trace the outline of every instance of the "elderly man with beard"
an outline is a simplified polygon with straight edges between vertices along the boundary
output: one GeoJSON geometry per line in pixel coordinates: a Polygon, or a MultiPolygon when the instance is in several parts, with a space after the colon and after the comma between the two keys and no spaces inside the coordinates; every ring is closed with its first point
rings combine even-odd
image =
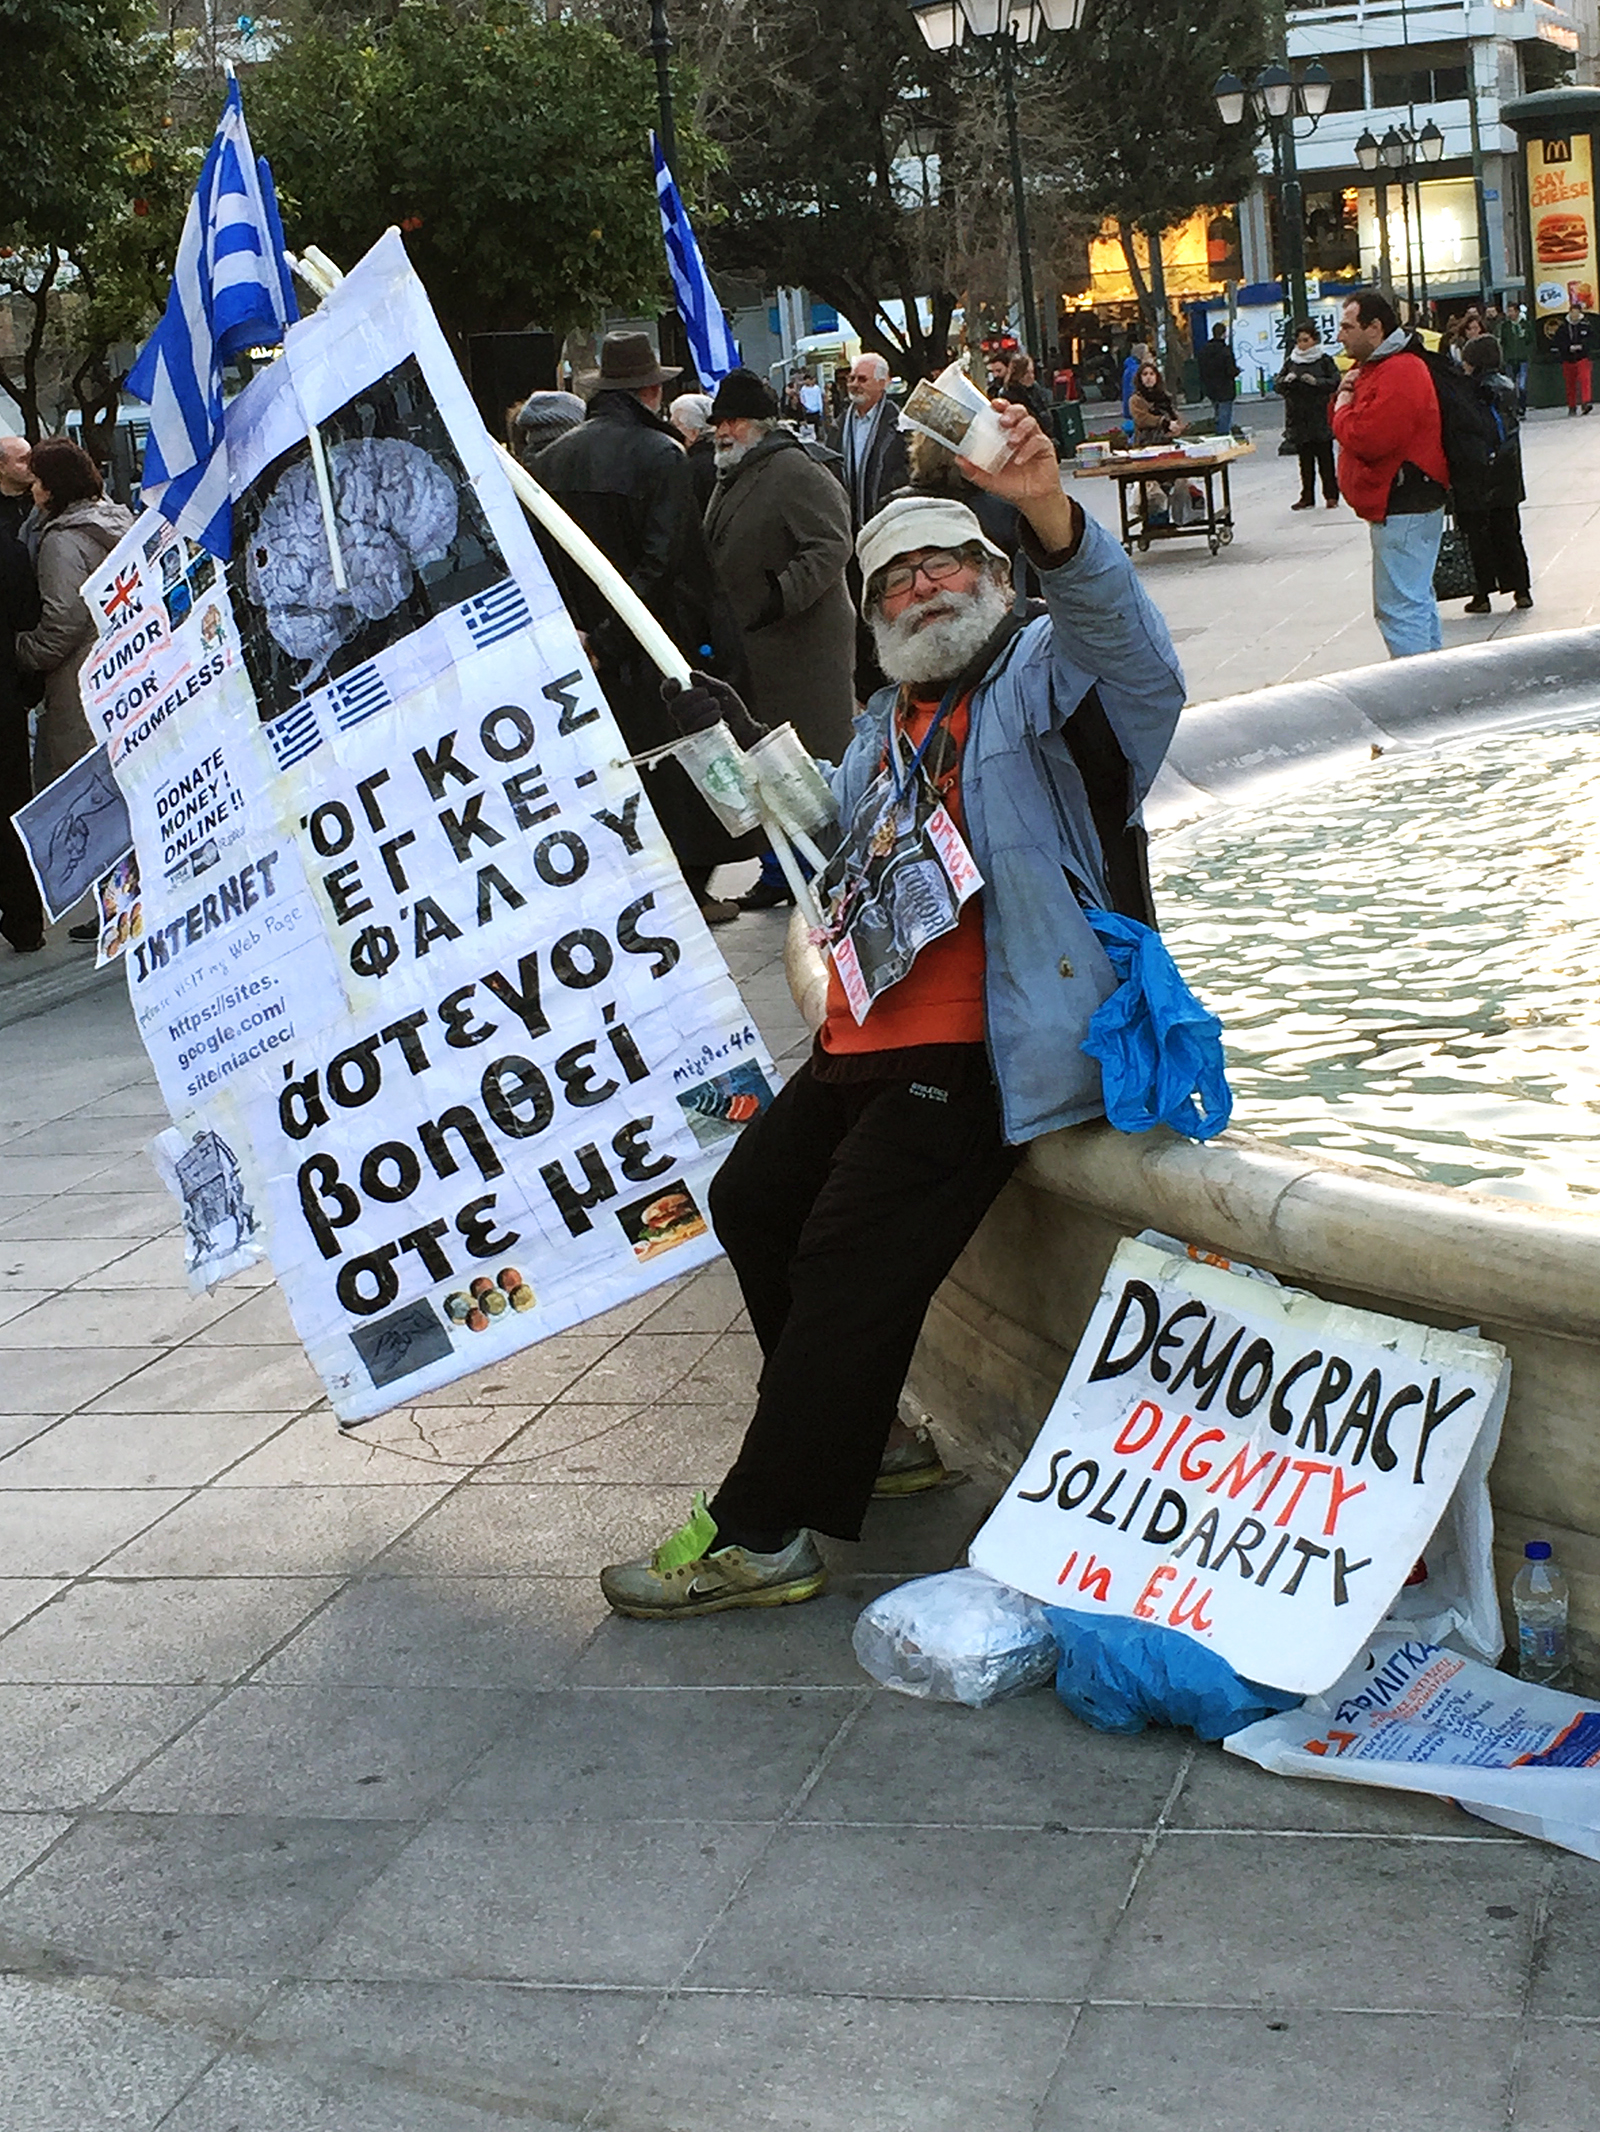
{"type": "Polygon", "coordinates": [[[839,482],[779,420],[778,401],[764,380],[738,368],[722,380],[711,408],[717,482],[705,513],[704,530],[713,569],[741,630],[752,690],[750,710],[767,727],[790,722],[811,754],[831,760],[848,746],[855,705],[852,687],[854,615],[844,579],[852,548],[848,502],[839,482]]]}
{"type": "MultiPolygon", "coordinates": [[[[720,1489],[649,1557],[603,1570],[602,1591],[616,1611],[648,1620],[804,1600],[823,1590],[827,1574],[814,1534],[854,1540],[875,1490],[900,1494],[941,1473],[931,1447],[893,1443],[898,1399],[930,1299],[1033,1138],[1101,1114],[1099,1068],[1079,1049],[1092,1015],[1116,983],[1083,911],[1102,906],[1152,920],[1138,811],[1172,735],[1185,689],[1167,631],[1114,538],[1063,495],[1053,447],[1027,411],[999,409],[1012,454],[994,474],[961,461],[967,479],[1016,505],[1045,606],[1034,618],[1014,614],[1008,564],[964,504],[935,495],[896,498],[862,529],[856,546],[879,657],[893,684],[872,698],[833,782],[846,842],[829,875],[859,880],[913,803],[921,817],[937,802],[967,844],[982,885],[857,1021],[835,967],[815,1051],[735,1146],[709,1192],[712,1221],[736,1272],[764,1358],[755,1413],[720,1489]]],[[[746,743],[760,732],[730,689],[699,678],[673,705],[688,730],[722,716],[746,743]]]]}

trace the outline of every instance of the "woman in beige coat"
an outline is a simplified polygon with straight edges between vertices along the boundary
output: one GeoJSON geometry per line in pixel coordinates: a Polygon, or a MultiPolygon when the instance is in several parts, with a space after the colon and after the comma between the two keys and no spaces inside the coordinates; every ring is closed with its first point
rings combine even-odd
{"type": "Polygon", "coordinates": [[[35,554],[42,613],[38,625],[14,640],[18,665],[45,676],[45,698],[35,726],[33,788],[38,793],[95,746],[79,695],[78,672],[95,636],[95,624],[81,596],[81,587],[132,526],[132,515],[122,506],[105,498],[98,468],[86,452],[66,438],[52,438],[32,447],[33,495],[41,528],[35,554]]]}

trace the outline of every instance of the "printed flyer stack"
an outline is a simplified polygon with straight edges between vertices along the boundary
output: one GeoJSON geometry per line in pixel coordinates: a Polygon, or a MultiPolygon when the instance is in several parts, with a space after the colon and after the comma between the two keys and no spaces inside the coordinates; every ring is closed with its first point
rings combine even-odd
{"type": "Polygon", "coordinates": [[[127,810],[132,850],[97,872],[106,954],[122,957],[136,1019],[175,1122],[155,1153],[182,1202],[197,1285],[269,1254],[302,1338],[342,1421],[360,1421],[575,1323],[714,1255],[705,1191],[734,1135],[772,1096],[770,1063],[659,830],[579,643],[397,236],[389,234],[228,409],[235,556],[224,567],[148,511],[84,592],[101,631],[84,669],[85,706],[127,810]],[[345,581],[338,583],[307,432],[314,422],[323,446],[345,581]]]}

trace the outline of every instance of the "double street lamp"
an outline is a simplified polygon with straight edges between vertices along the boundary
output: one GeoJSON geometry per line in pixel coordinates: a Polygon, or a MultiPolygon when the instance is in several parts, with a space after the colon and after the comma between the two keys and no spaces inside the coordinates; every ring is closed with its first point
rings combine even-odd
{"type": "MultiPolygon", "coordinates": [[[[1007,124],[1021,303],[1025,341],[1039,329],[1035,303],[1018,126],[1015,80],[1015,49],[1048,32],[1076,30],[1087,0],[912,0],[912,11],[928,48],[936,52],[956,49],[968,34],[997,44],[1007,124]]],[[[1042,359],[1051,335],[1045,332],[1039,350],[1042,359]]]]}
{"type": "Polygon", "coordinates": [[[1414,320],[1417,310],[1417,284],[1420,279],[1422,304],[1425,311],[1428,303],[1422,224],[1422,199],[1420,179],[1417,184],[1416,221],[1416,255],[1414,272],[1408,180],[1415,176],[1420,166],[1436,164],[1442,157],[1446,146],[1444,133],[1431,118],[1420,131],[1411,126],[1391,126],[1380,142],[1368,128],[1356,142],[1354,154],[1362,170],[1375,173],[1381,165],[1399,177],[1406,251],[1408,301],[1414,320]]]}
{"type": "Polygon", "coordinates": [[[1248,87],[1237,75],[1227,71],[1216,82],[1213,93],[1222,121],[1231,126],[1243,123],[1247,101],[1271,131],[1285,271],[1286,306],[1291,319],[1305,318],[1309,310],[1306,282],[1303,205],[1296,158],[1295,120],[1302,116],[1310,118],[1312,132],[1327,109],[1334,84],[1326,69],[1316,60],[1305,67],[1297,79],[1286,65],[1276,60],[1262,69],[1248,87]]]}

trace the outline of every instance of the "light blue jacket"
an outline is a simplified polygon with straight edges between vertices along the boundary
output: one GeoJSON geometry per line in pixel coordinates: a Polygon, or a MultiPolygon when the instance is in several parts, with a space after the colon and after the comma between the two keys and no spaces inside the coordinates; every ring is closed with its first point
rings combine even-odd
{"type": "MultiPolygon", "coordinates": [[[[1078,552],[1068,564],[1039,573],[1048,611],[1004,644],[973,695],[959,788],[967,841],[981,874],[986,966],[986,1033],[1008,1141],[1017,1144],[1102,1113],[1100,1067],[1079,1049],[1094,1011],[1116,987],[1109,962],[1085,919],[1073,882],[1093,905],[1108,903],[1101,851],[1084,787],[1061,730],[1093,688],[1130,766],[1129,820],[1135,820],[1175,729],[1186,690],[1169,632],[1112,535],[1088,518],[1078,552]]],[[[833,779],[841,819],[847,822],[883,759],[896,691],[878,691],[855,721],[855,737],[833,779]]]]}

